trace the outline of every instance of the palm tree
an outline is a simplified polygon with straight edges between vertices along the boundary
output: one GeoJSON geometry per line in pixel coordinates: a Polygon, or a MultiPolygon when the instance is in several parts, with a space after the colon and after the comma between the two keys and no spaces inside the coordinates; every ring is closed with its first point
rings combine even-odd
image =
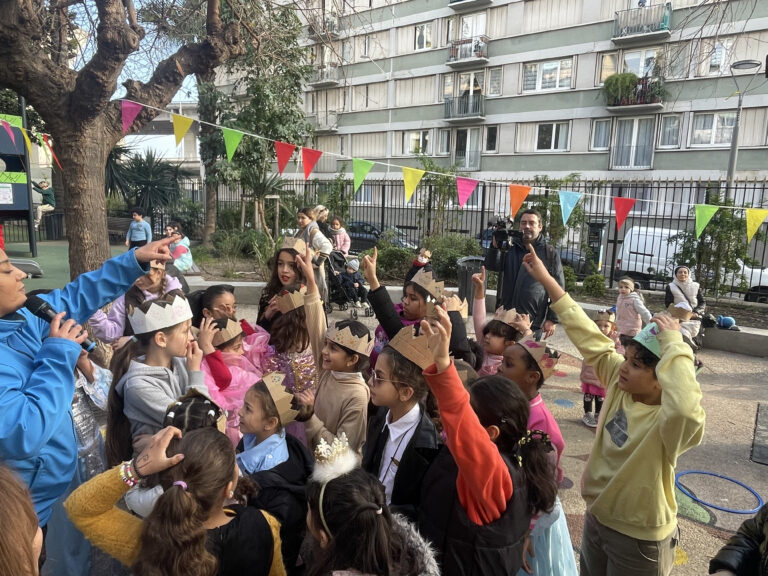
{"type": "Polygon", "coordinates": [[[127,146],[118,144],[110,151],[105,168],[105,193],[108,198],[120,197],[129,205],[132,194],[131,183],[127,174],[126,158],[132,153],[133,149],[127,146]]]}

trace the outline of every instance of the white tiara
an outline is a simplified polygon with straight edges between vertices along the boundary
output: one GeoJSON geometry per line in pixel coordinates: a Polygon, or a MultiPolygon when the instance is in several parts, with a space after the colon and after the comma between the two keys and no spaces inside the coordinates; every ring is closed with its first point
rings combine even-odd
{"type": "Polygon", "coordinates": [[[143,334],[165,329],[185,321],[192,319],[193,315],[187,300],[181,296],[177,296],[171,301],[165,299],[152,301],[146,314],[138,307],[129,307],[128,316],[134,334],[143,334]]]}

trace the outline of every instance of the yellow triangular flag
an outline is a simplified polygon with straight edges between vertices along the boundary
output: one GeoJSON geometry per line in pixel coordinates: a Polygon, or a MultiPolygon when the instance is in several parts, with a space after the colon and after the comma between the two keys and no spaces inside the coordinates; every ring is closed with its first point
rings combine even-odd
{"type": "Polygon", "coordinates": [[[190,118],[175,114],[173,114],[172,117],[174,133],[177,147],[179,145],[190,128],[194,120],[190,118]]]}
{"type": "Polygon", "coordinates": [[[31,147],[31,142],[27,133],[26,129],[22,127],[20,127],[23,137],[25,141],[28,153],[30,156],[32,152],[31,147]]]}
{"type": "Polygon", "coordinates": [[[747,238],[749,243],[761,225],[768,215],[768,209],[746,209],[746,216],[747,238]]]}
{"type": "Polygon", "coordinates": [[[424,175],[426,171],[408,167],[403,167],[402,169],[404,181],[406,202],[409,202],[413,194],[421,179],[424,175]]]}

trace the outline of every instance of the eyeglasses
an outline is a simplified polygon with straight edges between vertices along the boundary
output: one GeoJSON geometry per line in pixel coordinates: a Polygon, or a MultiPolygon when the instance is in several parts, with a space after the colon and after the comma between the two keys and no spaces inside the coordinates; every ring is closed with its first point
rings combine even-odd
{"type": "Polygon", "coordinates": [[[374,388],[379,386],[383,382],[389,382],[397,387],[397,385],[406,386],[411,386],[410,384],[403,382],[395,381],[388,379],[384,379],[377,376],[374,371],[371,375],[369,382],[370,387],[374,388]]]}

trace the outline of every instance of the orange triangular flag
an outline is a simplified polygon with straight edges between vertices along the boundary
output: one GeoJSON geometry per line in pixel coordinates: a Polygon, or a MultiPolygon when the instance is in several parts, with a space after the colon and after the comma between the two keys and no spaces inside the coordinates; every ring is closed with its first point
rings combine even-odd
{"type": "Polygon", "coordinates": [[[636,199],[632,198],[614,197],[613,196],[614,208],[616,215],[616,222],[617,230],[621,228],[629,213],[636,202],[636,199]]]}
{"type": "Polygon", "coordinates": [[[514,219],[518,210],[519,210],[530,192],[532,188],[528,186],[518,185],[513,184],[509,186],[510,202],[510,213],[512,218],[514,219]]]}
{"type": "Polygon", "coordinates": [[[305,180],[308,179],[312,171],[322,154],[322,151],[303,147],[301,151],[302,157],[302,161],[304,169],[305,180]]]}
{"type": "Polygon", "coordinates": [[[274,144],[275,150],[279,173],[282,174],[293,153],[296,148],[294,144],[287,143],[279,141],[275,141],[274,144]]]}

